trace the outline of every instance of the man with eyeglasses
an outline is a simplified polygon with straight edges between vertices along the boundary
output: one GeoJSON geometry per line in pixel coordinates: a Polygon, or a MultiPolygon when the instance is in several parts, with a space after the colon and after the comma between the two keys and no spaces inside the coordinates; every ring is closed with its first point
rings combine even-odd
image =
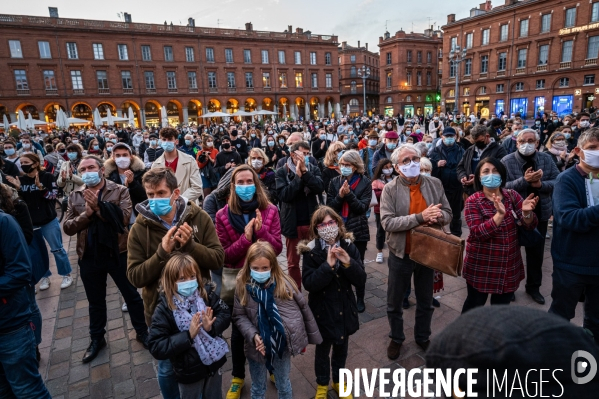
{"type": "MultiPolygon", "coordinates": [[[[506,188],[517,191],[524,199],[532,193],[540,198],[534,211],[538,219],[537,229],[544,238],[547,233],[548,222],[552,215],[552,196],[554,184],[559,172],[555,163],[549,154],[537,151],[540,137],[534,129],[524,129],[517,137],[517,145],[518,151],[504,157],[501,161],[506,167],[507,173],[506,188]]],[[[527,272],[526,291],[534,301],[540,304],[545,304],[545,299],[539,291],[542,280],[542,268],[545,242],[541,241],[537,245],[525,248],[527,272]]]]}
{"type": "Polygon", "coordinates": [[[586,112],[582,112],[577,115],[575,125],[574,137],[577,140],[583,132],[587,130],[591,125],[590,120],[590,114],[586,112]]]}
{"type": "Polygon", "coordinates": [[[410,287],[412,274],[414,275],[414,286],[417,303],[414,333],[416,344],[426,351],[430,343],[431,322],[434,309],[432,305],[433,295],[433,270],[411,260],[409,255],[410,243],[409,231],[417,226],[434,224],[447,225],[452,221],[452,211],[440,180],[420,174],[420,151],[413,144],[404,144],[393,152],[391,159],[399,177],[386,184],[381,195],[380,207],[381,223],[387,234],[387,243],[389,248],[388,269],[387,313],[391,331],[389,335],[391,339],[387,349],[387,357],[393,361],[399,357],[402,344],[405,339],[402,306],[404,295],[410,287]]]}

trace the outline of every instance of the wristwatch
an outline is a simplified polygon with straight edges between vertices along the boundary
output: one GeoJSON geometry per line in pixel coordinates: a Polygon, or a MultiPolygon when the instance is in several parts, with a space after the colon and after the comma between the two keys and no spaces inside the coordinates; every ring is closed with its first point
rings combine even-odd
{"type": "Polygon", "coordinates": [[[526,215],[525,216],[523,212],[523,217],[526,219],[528,219],[532,217],[533,212],[531,211],[526,215]]]}

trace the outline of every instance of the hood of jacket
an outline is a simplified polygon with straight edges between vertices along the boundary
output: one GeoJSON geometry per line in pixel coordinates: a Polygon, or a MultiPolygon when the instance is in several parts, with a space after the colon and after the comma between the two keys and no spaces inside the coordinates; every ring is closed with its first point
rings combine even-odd
{"type": "MultiPolygon", "coordinates": [[[[136,205],[135,209],[138,213],[138,215],[135,222],[145,226],[151,226],[157,224],[164,229],[161,219],[150,210],[149,204],[149,200],[146,200],[136,205]]],[[[190,203],[185,202],[182,197],[176,199],[177,209],[175,220],[179,220],[179,219],[186,209],[187,207],[191,206],[190,203]]],[[[192,207],[186,219],[186,220],[194,216],[196,212],[196,208],[192,207]]]]}
{"type": "MultiPolygon", "coordinates": [[[[304,254],[309,252],[315,248],[316,240],[317,239],[312,239],[314,240],[302,240],[297,246],[297,253],[300,255],[304,254]]],[[[354,240],[354,236],[352,232],[346,232],[343,238],[348,244],[353,242],[354,240]]]]}
{"type": "MultiPolygon", "coordinates": [[[[131,158],[130,169],[134,172],[144,171],[145,165],[141,159],[134,155],[131,158]]],[[[105,161],[104,165],[105,169],[105,174],[104,172],[105,177],[109,177],[111,173],[117,170],[116,163],[112,157],[105,161]]]]}

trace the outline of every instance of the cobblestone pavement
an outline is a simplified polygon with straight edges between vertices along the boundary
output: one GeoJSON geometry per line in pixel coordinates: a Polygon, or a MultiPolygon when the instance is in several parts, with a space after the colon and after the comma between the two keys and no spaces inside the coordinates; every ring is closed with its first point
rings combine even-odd
{"type": "MultiPolygon", "coordinates": [[[[49,290],[38,291],[37,299],[43,318],[40,371],[53,398],[58,399],[95,398],[161,398],[156,376],[156,363],[148,352],[135,339],[135,332],[131,325],[128,313],[120,311],[123,299],[110,277],[107,286],[108,321],[106,338],[108,345],[95,360],[88,364],[82,364],[81,360],[89,342],[88,328],[89,324],[88,305],[82,282],[79,278],[74,238],[63,236],[73,268],[74,284],[70,287],[60,291],[60,278],[56,273],[56,269],[51,256],[52,283],[49,290]]],[[[414,293],[410,298],[411,307],[404,312],[406,340],[402,347],[400,359],[392,363],[386,356],[389,330],[386,315],[387,276],[387,249],[383,264],[374,263],[376,252],[373,239],[368,248],[365,261],[368,278],[366,285],[366,311],[360,315],[361,326],[359,331],[350,338],[347,368],[416,368],[424,366],[424,352],[414,343],[413,332],[415,309],[414,293]]],[[[435,294],[441,304],[441,308],[435,308],[432,324],[433,338],[459,316],[466,294],[465,279],[444,276],[444,290],[435,294]]],[[[314,345],[307,347],[306,353],[292,359],[291,379],[294,398],[303,399],[313,398],[316,387],[314,371],[314,345]]],[[[524,291],[524,283],[517,292],[515,305],[530,306],[543,310],[549,309],[550,301],[552,261],[549,252],[550,240],[547,240],[541,292],[546,298],[546,304],[542,306],[535,303],[524,291]]],[[[231,379],[231,362],[227,361],[223,369],[223,398],[231,379]]],[[[242,391],[242,398],[250,398],[250,375],[246,365],[246,385],[242,391]]],[[[579,304],[573,323],[582,325],[582,309],[579,304]]],[[[267,398],[277,398],[275,386],[269,383],[267,398]]],[[[374,216],[370,219],[371,237],[375,235],[374,216]]],[[[282,266],[286,269],[286,259],[282,254],[279,259],[282,266]]],[[[469,233],[464,226],[464,238],[469,233]]],[[[330,398],[337,397],[331,390],[330,398]]],[[[225,335],[228,340],[230,328],[225,335]]]]}

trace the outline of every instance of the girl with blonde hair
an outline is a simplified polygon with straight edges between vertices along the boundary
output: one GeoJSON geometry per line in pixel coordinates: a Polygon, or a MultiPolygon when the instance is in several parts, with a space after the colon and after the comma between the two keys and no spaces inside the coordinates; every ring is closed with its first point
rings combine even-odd
{"type": "Polygon", "coordinates": [[[320,344],[322,340],[312,313],[305,299],[293,279],[284,272],[278,263],[275,252],[268,242],[258,241],[249,248],[244,265],[237,278],[233,314],[233,321],[245,339],[245,353],[249,363],[252,380],[251,399],[263,398],[266,392],[267,370],[273,373],[279,399],[289,399],[293,397],[289,376],[291,364],[291,357],[302,353],[308,344],[320,344]]]}

